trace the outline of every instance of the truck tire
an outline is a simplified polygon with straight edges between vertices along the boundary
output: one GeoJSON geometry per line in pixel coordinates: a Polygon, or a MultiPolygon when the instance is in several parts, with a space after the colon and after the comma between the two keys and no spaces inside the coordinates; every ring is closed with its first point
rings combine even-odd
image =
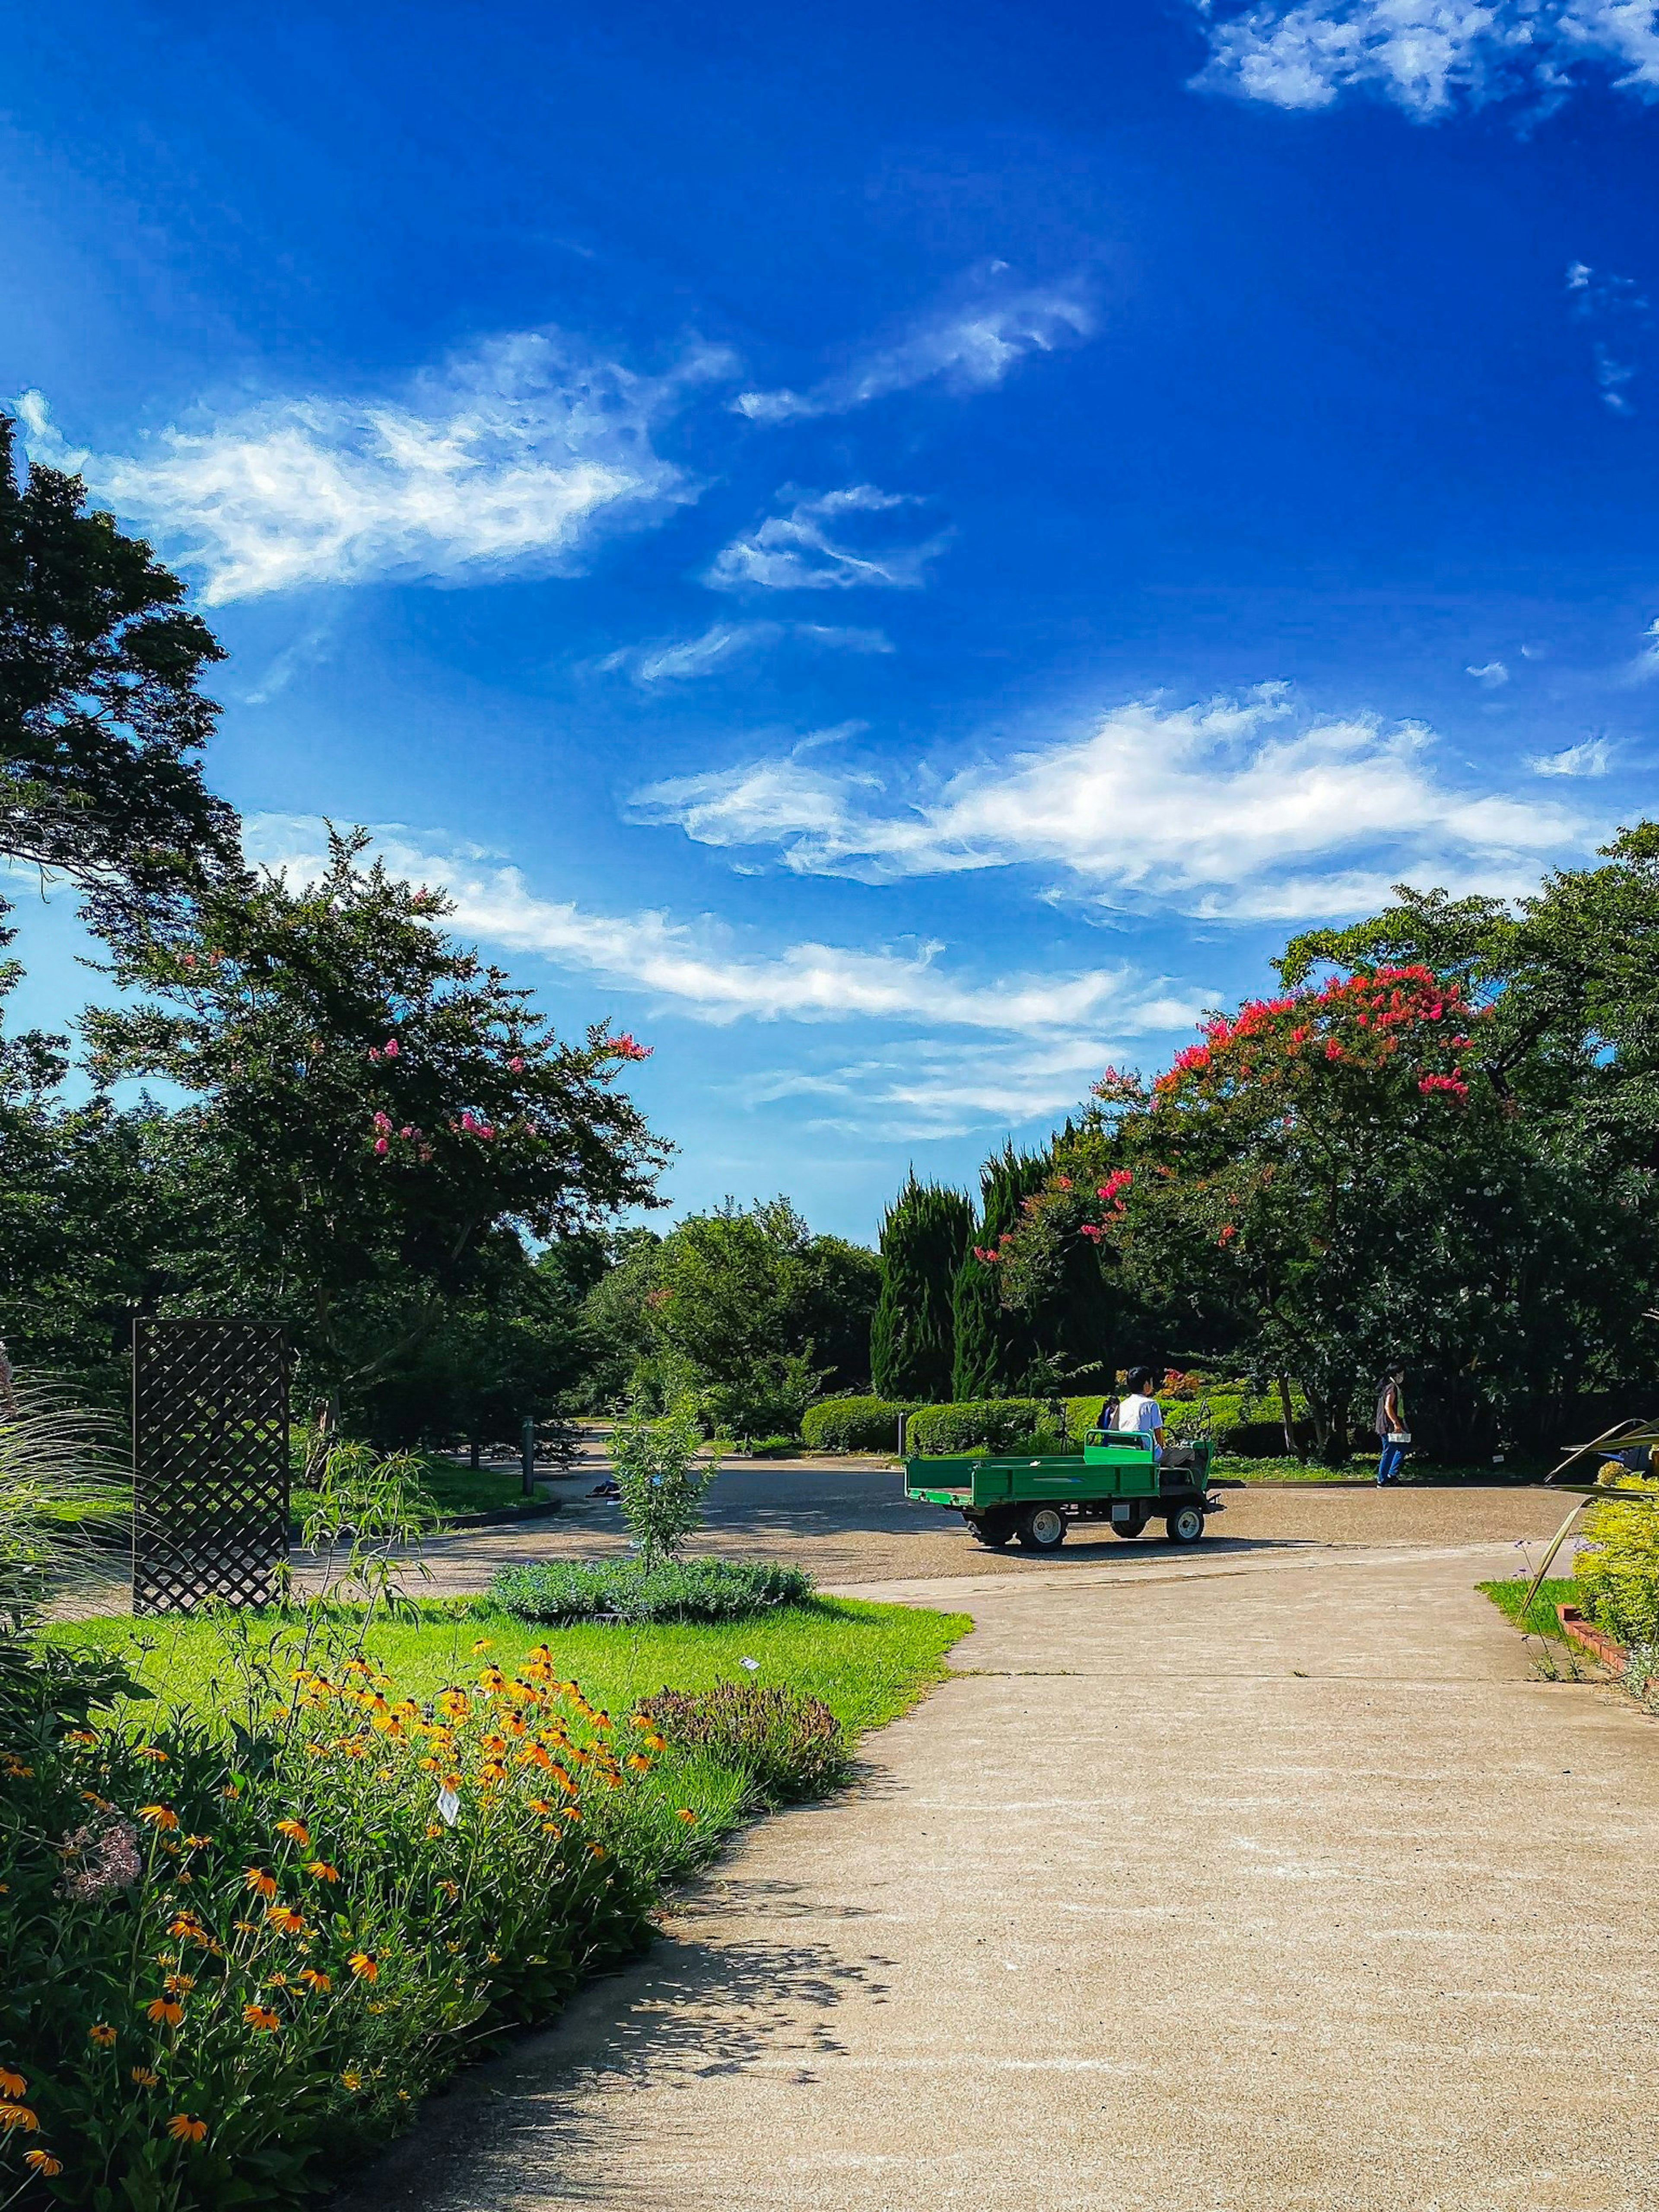
{"type": "Polygon", "coordinates": [[[1005,1511],[993,1511],[986,1514],[963,1516],[970,1530],[977,1542],[988,1548],[1000,1551],[1006,1547],[1015,1534],[1014,1518],[1005,1511]]]}
{"type": "Polygon", "coordinates": [[[1148,1524],[1146,1517],[1143,1516],[1133,1520],[1121,1522],[1113,1520],[1110,1524],[1114,1534],[1119,1537],[1127,1540],[1137,1539],[1145,1533],[1148,1524]]]}
{"type": "Polygon", "coordinates": [[[1206,1516],[1198,1505],[1185,1505],[1169,1516],[1166,1523],[1169,1536],[1171,1541],[1180,1545],[1189,1546],[1198,1543],[1205,1534],[1206,1516]]]}
{"type": "Polygon", "coordinates": [[[1018,1528],[1018,1539],[1022,1547],[1035,1551],[1056,1551],[1065,1540],[1067,1523],[1066,1516],[1057,1505],[1039,1504],[1028,1509],[1022,1517],[1018,1528]]]}

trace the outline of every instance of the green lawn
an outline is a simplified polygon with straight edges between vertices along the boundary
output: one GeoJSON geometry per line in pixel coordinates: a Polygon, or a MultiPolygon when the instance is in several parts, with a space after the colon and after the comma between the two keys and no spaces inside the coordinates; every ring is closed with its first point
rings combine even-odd
{"type": "MultiPolygon", "coordinates": [[[[420,1468],[419,1494],[428,1511],[445,1519],[454,1516],[522,1506],[532,1502],[524,1498],[520,1471],[517,1466],[471,1469],[465,1463],[436,1453],[415,1454],[420,1468]]],[[[94,1495],[48,1510],[48,1516],[70,1526],[118,1522],[131,1513],[131,1492],[125,1484],[114,1483],[94,1495]]],[[[291,1514],[297,1523],[317,1504],[317,1493],[300,1486],[297,1481],[291,1493],[291,1514]]]]}
{"type": "MultiPolygon", "coordinates": [[[[1547,1578],[1542,1583],[1524,1622],[1525,1632],[1565,1641],[1555,1609],[1559,1604],[1578,1603],[1578,1585],[1571,1578],[1547,1578]]],[[[1517,1626],[1521,1626],[1522,1608],[1531,1576],[1518,1576],[1500,1581],[1483,1583],[1476,1586],[1517,1626]]]]}
{"type": "MultiPolygon", "coordinates": [[[[1292,1456],[1256,1457],[1222,1453],[1217,1455],[1213,1474],[1248,1484],[1286,1482],[1323,1483],[1375,1480],[1376,1459],[1358,1456],[1335,1468],[1316,1462],[1303,1463],[1292,1456]]],[[[1403,1473],[1403,1486],[1433,1486],[1462,1484],[1499,1484],[1529,1479],[1516,1464],[1450,1465],[1414,1462],[1407,1458],[1403,1473]]]]}
{"type": "MultiPolygon", "coordinates": [[[[967,1615],[850,1600],[823,1599],[764,1613],[732,1626],[591,1626],[542,1629],[485,1607],[428,1607],[418,1625],[376,1626],[368,1647],[404,1693],[422,1698],[493,1662],[510,1671],[530,1646],[546,1642],[562,1674],[577,1680],[593,1703],[616,1712],[664,1686],[691,1690],[747,1676],[738,1662],[746,1656],[759,1662],[756,1681],[783,1685],[822,1698],[854,1734],[896,1717],[945,1672],[945,1654],[972,1625],[967,1615]]],[[[126,1617],[100,1616],[52,1626],[52,1640],[124,1654],[161,1702],[217,1719],[227,1711],[235,1676],[223,1624],[209,1619],[136,1622],[126,1617]]],[[[275,1612],[240,1617],[262,1644],[284,1627],[283,1617],[275,1612]]]]}

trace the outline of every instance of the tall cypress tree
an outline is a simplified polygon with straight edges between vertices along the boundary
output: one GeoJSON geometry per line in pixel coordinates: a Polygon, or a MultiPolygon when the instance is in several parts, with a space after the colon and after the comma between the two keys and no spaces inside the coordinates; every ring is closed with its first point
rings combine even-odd
{"type": "MultiPolygon", "coordinates": [[[[952,1393],[957,1401],[1017,1395],[1024,1389],[1036,1348],[1030,1320],[1024,1314],[1004,1308],[995,1270],[975,1259],[970,1248],[958,1266],[953,1287],[954,1353],[952,1393]]],[[[987,1160],[981,1172],[981,1207],[980,1223],[972,1242],[981,1249],[990,1249],[1018,1223],[1023,1200],[1042,1185],[1046,1164],[1042,1157],[1019,1153],[1010,1142],[987,1160]]]]}
{"type": "Polygon", "coordinates": [[[913,1172],[883,1220],[880,1242],[884,1282],[871,1328],[871,1370],[874,1392],[889,1399],[941,1402],[950,1397],[953,1362],[952,1292],[954,1279],[973,1229],[973,1209],[961,1193],[934,1184],[921,1185],[913,1172]]]}

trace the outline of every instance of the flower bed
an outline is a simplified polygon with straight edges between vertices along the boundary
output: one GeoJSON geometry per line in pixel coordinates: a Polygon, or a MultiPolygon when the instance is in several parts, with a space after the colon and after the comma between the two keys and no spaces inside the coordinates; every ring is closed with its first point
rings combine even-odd
{"type": "Polygon", "coordinates": [[[507,1611],[525,1620],[556,1625],[591,1620],[709,1623],[738,1619],[785,1604],[799,1604],[811,1598],[815,1584],[805,1570],[781,1563],[672,1558],[646,1565],[633,1559],[547,1560],[501,1568],[492,1581],[491,1599],[507,1611]]]}

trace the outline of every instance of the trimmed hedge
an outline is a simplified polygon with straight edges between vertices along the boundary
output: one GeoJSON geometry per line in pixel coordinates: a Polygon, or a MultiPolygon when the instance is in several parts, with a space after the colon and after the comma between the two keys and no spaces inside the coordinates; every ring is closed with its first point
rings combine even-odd
{"type": "Polygon", "coordinates": [[[1025,1397],[958,1402],[924,1407],[909,1416],[906,1431],[907,1451],[917,1456],[946,1456],[981,1450],[997,1453],[1065,1449],[1065,1439],[1058,1434],[1054,1408],[1047,1401],[1025,1397]]]}
{"type": "Polygon", "coordinates": [[[726,1560],[701,1557],[659,1561],[647,1573],[640,1561],[626,1559],[577,1560],[553,1559],[500,1568],[491,1583],[490,1597],[504,1609],[522,1620],[553,1625],[609,1619],[633,1622],[714,1622],[738,1619],[781,1605],[805,1602],[816,1589],[811,1577],[798,1566],[768,1562],[726,1560]]]}
{"type": "Polygon", "coordinates": [[[870,1395],[825,1399],[808,1407],[802,1416],[801,1434],[807,1450],[831,1452],[889,1452],[896,1449],[899,1421],[919,1410],[916,1401],[896,1401],[870,1395]]]}

